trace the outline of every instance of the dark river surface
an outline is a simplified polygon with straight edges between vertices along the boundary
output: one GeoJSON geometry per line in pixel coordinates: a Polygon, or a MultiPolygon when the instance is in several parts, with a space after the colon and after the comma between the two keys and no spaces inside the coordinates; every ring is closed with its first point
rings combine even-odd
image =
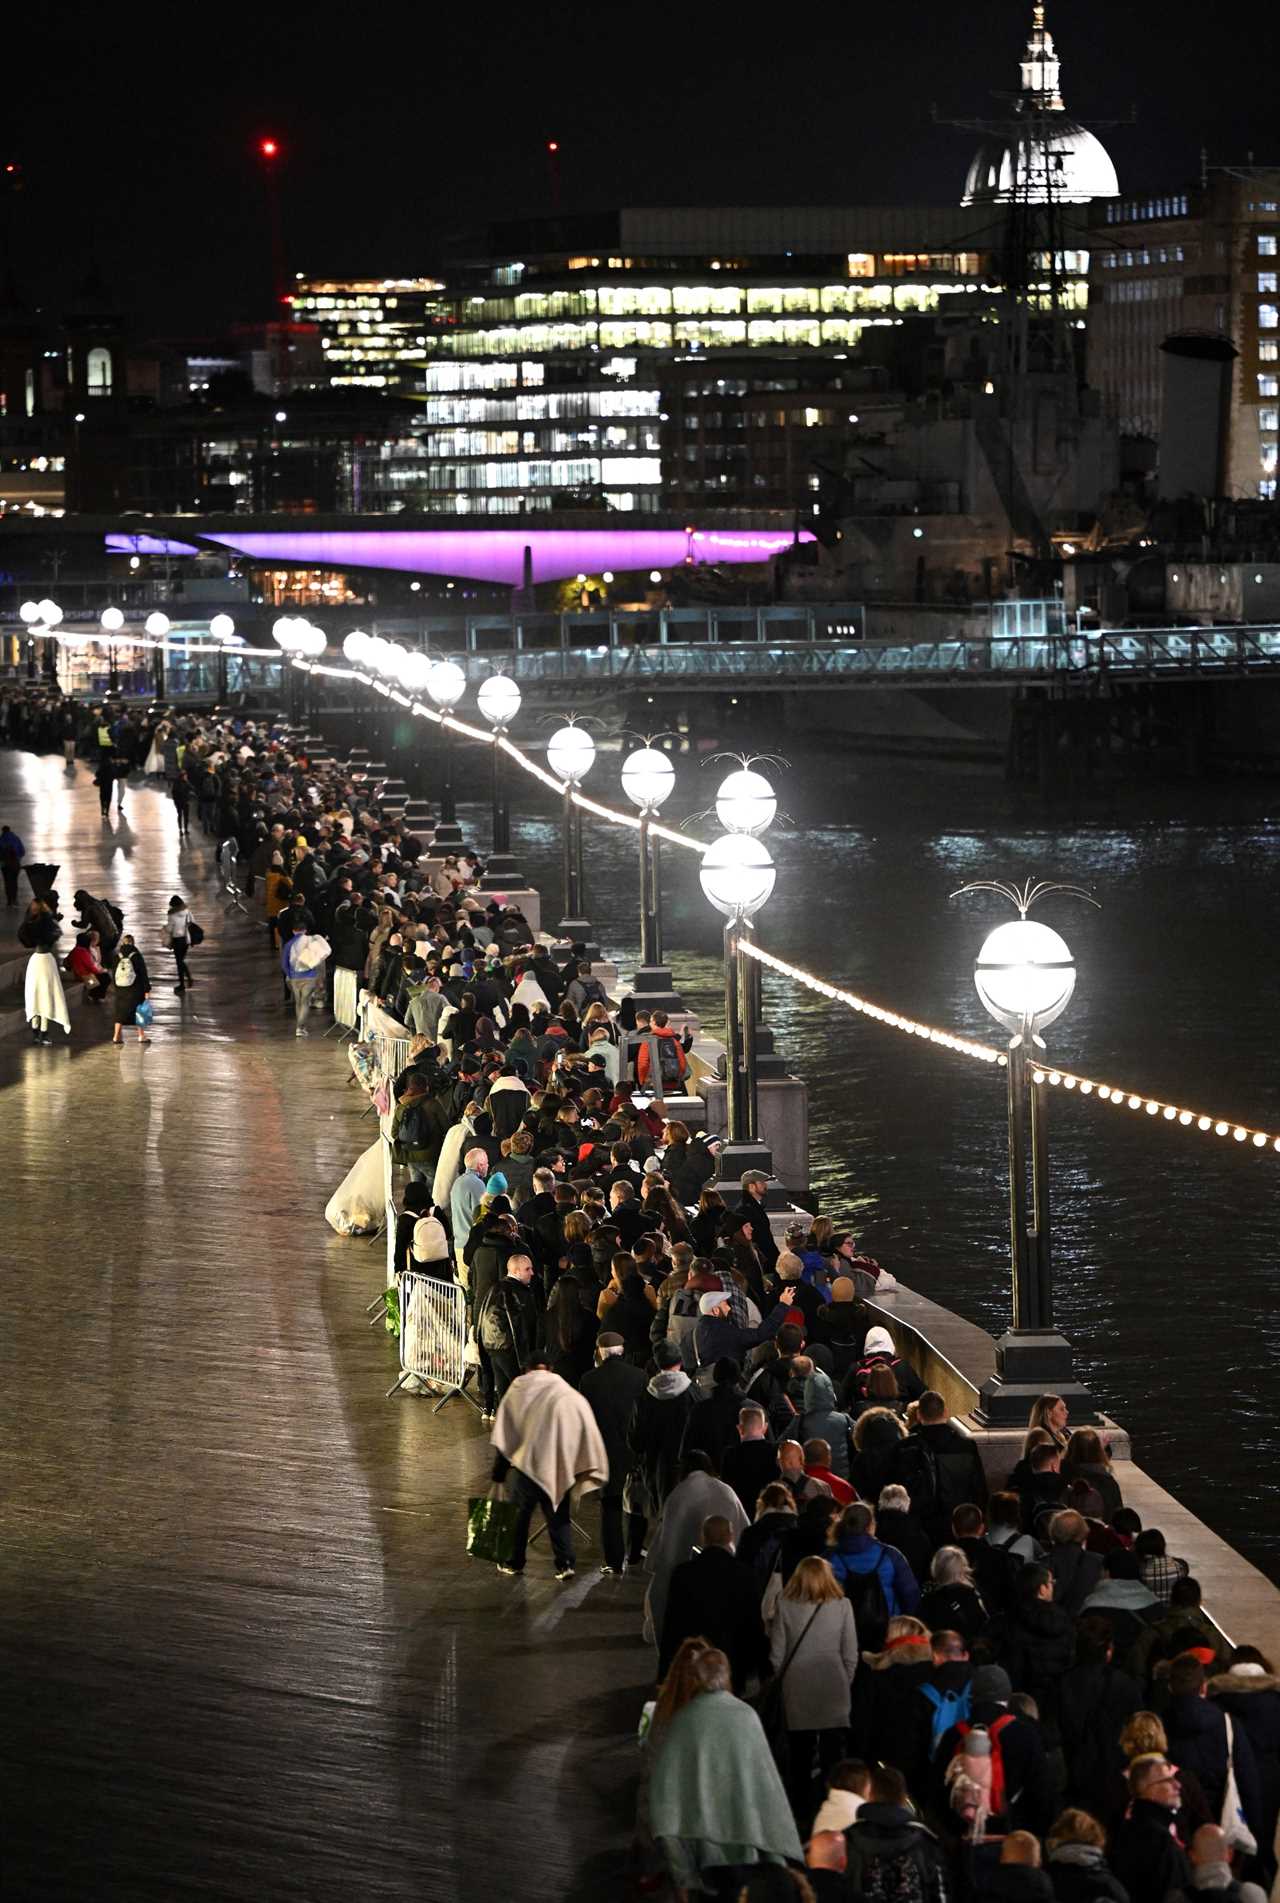
{"type": "MultiPolygon", "coordinates": [[[[1001,1036],[974,993],[972,962],[987,929],[1010,913],[994,896],[948,901],[955,887],[978,878],[1066,880],[1089,887],[1104,909],[1054,896],[1036,914],[1062,931],[1078,960],[1075,999],[1047,1036],[1053,1062],[1177,1103],[1280,1133],[1276,961],[1280,935],[1280,788],[1171,787],[1121,798],[1109,809],[1066,817],[1017,801],[996,773],[891,760],[865,762],[835,749],[806,754],[772,773],[785,813],[768,838],[779,871],[774,897],[756,921],[761,944],[799,965],[904,1012],[995,1044],[1001,1036]]],[[[1057,1320],[1076,1347],[1078,1370],[1106,1410],[1129,1428],[1138,1462],[1280,1582],[1276,1412],[1280,1323],[1272,1297],[1280,1155],[1055,1091],[1052,1143],[1057,1320]]],[[[998,1335],[1010,1317],[1003,1072],[891,1031],[765,972],[765,1016],[810,1096],[812,1185],[826,1214],[853,1220],[866,1247],[910,1285],[998,1335]]],[[[684,996],[713,1030],[723,1027],[720,922],[700,894],[695,853],[664,853],[667,956],[684,996]]],[[[637,952],[635,834],[586,820],[588,912],[606,949],[628,966],[637,952]]],[[[549,799],[540,817],[522,786],[515,846],[554,923],[560,908],[558,824],[549,799]]],[[[723,770],[684,756],[666,819],[706,810],[723,770]]],[[[601,754],[587,790],[618,804],[618,755],[601,754]]],[[[479,840],[489,836],[486,810],[466,809],[479,840]]]]}

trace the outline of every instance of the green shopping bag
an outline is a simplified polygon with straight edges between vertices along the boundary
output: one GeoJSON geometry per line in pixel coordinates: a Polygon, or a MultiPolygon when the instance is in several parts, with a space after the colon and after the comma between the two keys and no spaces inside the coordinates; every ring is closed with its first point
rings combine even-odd
{"type": "Polygon", "coordinates": [[[519,1513],[516,1503],[503,1495],[492,1494],[470,1499],[466,1549],[468,1556],[496,1563],[510,1563],[514,1553],[516,1524],[519,1513]]]}

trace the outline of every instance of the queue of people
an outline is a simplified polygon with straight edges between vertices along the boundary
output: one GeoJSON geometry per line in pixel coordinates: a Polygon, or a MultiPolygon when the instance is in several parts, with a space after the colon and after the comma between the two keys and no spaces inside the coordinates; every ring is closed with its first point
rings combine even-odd
{"type": "MultiPolygon", "coordinates": [[[[195,812],[222,855],[230,843],[263,923],[298,1036],[347,972],[386,1034],[407,1038],[409,1057],[392,1083],[387,1124],[404,1183],[396,1265],[461,1286],[492,1447],[491,1482],[515,1503],[514,1534],[499,1571],[519,1579],[541,1514],[556,1580],[577,1577],[573,1509],[595,1498],[602,1575],[639,1580],[634,1643],[654,1692],[643,1708],[636,1851],[641,1889],[697,1895],[923,1900],[1009,1898],[1168,1903],[1206,1890],[1259,1903],[1275,1884],[1280,1790],[1280,1676],[1258,1648],[1229,1645],[1207,1614],[1190,1568],[1126,1502],[1105,1438],[1052,1394],[1037,1401],[1017,1463],[991,1487],[974,1439],[918,1374],[870,1303],[891,1281],[847,1228],[798,1218],[775,1237],[761,1173],[720,1181],[714,1145],[678,1112],[688,1044],[664,1015],[609,1000],[580,947],[551,946],[511,907],[476,892],[474,860],[421,864],[424,846],[344,768],[310,763],[267,725],[188,718],[147,734],[142,758],[195,812]]],[[[118,1039],[137,1019],[152,982],[139,944],[110,902],[78,889],[79,931],[66,971],[113,1005],[118,1039]]],[[[45,892],[23,918],[36,1037],[58,1023],[57,892],[45,892]]],[[[4,729],[22,744],[60,735],[65,716],[8,696],[4,729]]],[[[176,893],[163,926],[185,992],[194,919],[176,893]]],[[[143,737],[100,722],[89,740],[97,762],[139,758],[143,737]]],[[[0,831],[7,897],[26,858],[22,841],[0,831]]]]}

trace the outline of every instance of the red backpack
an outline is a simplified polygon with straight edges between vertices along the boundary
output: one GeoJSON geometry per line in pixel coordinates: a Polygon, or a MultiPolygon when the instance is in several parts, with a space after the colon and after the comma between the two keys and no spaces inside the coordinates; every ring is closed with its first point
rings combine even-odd
{"type": "MultiPolygon", "coordinates": [[[[999,1742],[1002,1731],[1014,1722],[1014,1714],[1006,1713],[989,1725],[974,1725],[962,1721],[955,1728],[962,1741],[974,1730],[986,1731],[990,1744],[991,1777],[989,1803],[989,1811],[992,1816],[1003,1816],[1006,1811],[1007,1792],[1002,1750],[999,1742]]],[[[963,1743],[957,1747],[956,1755],[962,1755],[963,1743]]]]}

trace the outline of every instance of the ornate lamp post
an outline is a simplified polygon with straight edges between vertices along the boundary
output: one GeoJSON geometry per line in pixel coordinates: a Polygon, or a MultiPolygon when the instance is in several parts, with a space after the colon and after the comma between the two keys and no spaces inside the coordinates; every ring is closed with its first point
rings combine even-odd
{"type": "Polygon", "coordinates": [[[663,960],[660,872],[660,841],[651,831],[652,822],[675,785],[675,771],[669,756],[649,743],[626,757],[620,773],[623,790],[640,811],[639,842],[640,896],[640,963],[634,975],[632,990],[637,1001],[650,1009],[683,1012],[683,999],[674,991],[671,972],[663,960]]]}
{"type": "Polygon", "coordinates": [[[1045,1049],[1041,1034],[1067,1009],[1075,988],[1076,968],[1068,945],[1056,930],[1026,915],[1038,896],[1064,890],[1096,904],[1077,888],[1046,885],[1017,888],[984,882],[961,890],[994,890],[1011,899],[1020,913],[988,933],[975,964],[975,986],[986,1011],[1011,1034],[1007,1055],[1007,1094],[1012,1326],[997,1342],[997,1372],[981,1389],[980,1411],[991,1425],[1025,1425],[1033,1401],[1046,1390],[1062,1394],[1077,1422],[1097,1419],[1095,1403],[1074,1376],[1071,1347],[1054,1325],[1051,1241],[1047,1083],[1034,1081],[1035,1051],[1045,1049]]]}
{"type": "Polygon", "coordinates": [[[555,731],[547,743],[546,756],[548,768],[562,781],[563,795],[562,843],[565,914],[557,928],[561,936],[586,943],[592,950],[591,927],[584,915],[584,890],[581,810],[574,805],[572,796],[593,765],[596,754],[595,742],[589,732],[571,718],[568,723],[555,731]]]}
{"type": "MultiPolygon", "coordinates": [[[[443,731],[443,766],[444,776],[440,805],[440,819],[435,832],[435,844],[449,850],[463,843],[462,833],[457,821],[452,775],[453,771],[453,736],[446,726],[443,731]]],[[[449,714],[461,699],[466,689],[466,674],[456,661],[441,658],[431,666],[426,678],[427,694],[444,715],[449,714]]]]}
{"type": "Polygon", "coordinates": [[[477,707],[493,729],[492,768],[492,848],[480,886],[486,890],[497,891],[520,885],[522,880],[510,848],[510,812],[501,742],[520,710],[522,695],[517,682],[508,675],[497,673],[482,682],[477,692],[477,707]]]}
{"type": "Polygon", "coordinates": [[[759,1139],[755,1085],[755,1025],[747,960],[741,947],[753,919],[772,893],[777,873],[766,845],[748,832],[731,832],[711,843],[701,859],[700,880],[705,897],[727,919],[724,933],[727,1067],[726,1143],[720,1154],[720,1178],[729,1179],[748,1169],[762,1169],[772,1176],[772,1157],[759,1139]]]}

